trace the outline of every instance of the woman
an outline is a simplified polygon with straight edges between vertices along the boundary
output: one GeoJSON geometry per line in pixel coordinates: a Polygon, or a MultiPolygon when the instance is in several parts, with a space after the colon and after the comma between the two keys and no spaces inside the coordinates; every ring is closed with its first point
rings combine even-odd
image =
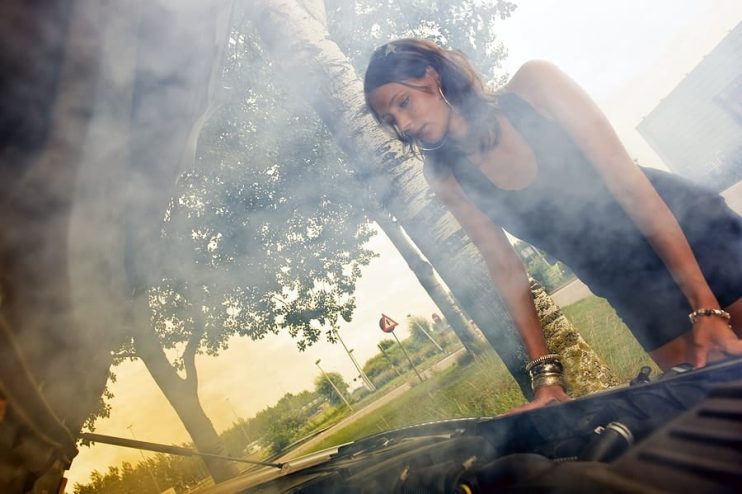
{"type": "Polygon", "coordinates": [[[424,159],[424,174],[433,190],[455,216],[479,250],[523,340],[530,362],[528,366],[536,398],[526,409],[566,398],[561,380],[562,366],[556,355],[549,355],[528,286],[526,272],[502,228],[566,262],[596,295],[606,297],[661,369],[689,361],[699,368],[726,355],[742,355],[742,219],[726,207],[722,198],[673,175],[635,165],[600,110],[576,84],[552,65],[538,61],[526,63],[498,93],[489,93],[464,55],[424,40],[404,39],[382,45],[373,54],[363,82],[366,101],[375,118],[424,159]]]}

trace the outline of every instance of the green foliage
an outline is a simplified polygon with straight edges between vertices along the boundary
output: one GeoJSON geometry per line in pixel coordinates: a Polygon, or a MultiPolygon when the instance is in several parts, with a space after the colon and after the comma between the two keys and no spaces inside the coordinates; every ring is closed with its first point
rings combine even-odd
{"type": "MultiPolygon", "coordinates": [[[[93,472],[87,484],[75,484],[74,489],[75,494],[123,494],[156,493],[173,486],[177,492],[186,492],[208,477],[208,473],[200,458],[158,454],[134,466],[125,462],[119,467],[110,467],[107,473],[93,472]],[[154,489],[155,481],[161,490],[154,489]]],[[[276,404],[257,413],[255,417],[240,421],[220,435],[230,456],[243,457],[248,454],[248,445],[258,440],[264,443],[271,452],[277,452],[306,433],[304,427],[318,410],[319,398],[309,390],[296,394],[286,393],[276,404]]],[[[194,447],[184,443],[184,447],[194,447]]]]}
{"type": "MultiPolygon", "coordinates": [[[[116,374],[109,370],[108,373],[108,381],[101,395],[98,399],[95,409],[88,415],[83,424],[83,429],[91,432],[95,431],[95,422],[100,418],[106,418],[110,417],[111,408],[110,401],[114,396],[109,387],[109,384],[116,382],[116,374]]],[[[84,440],[80,440],[80,444],[88,445],[90,441],[84,440]]]]}
{"type": "Polygon", "coordinates": [[[187,492],[209,476],[201,460],[195,457],[184,457],[159,454],[144,461],[134,466],[127,462],[123,462],[120,467],[109,466],[107,473],[95,471],[91,473],[90,482],[86,484],[76,483],[73,488],[74,494],[158,494],[168,488],[173,488],[178,492],[187,492]]]}
{"type": "Polygon", "coordinates": [[[299,416],[287,416],[271,423],[266,435],[265,439],[274,453],[281,451],[294,441],[298,431],[302,428],[303,422],[299,416]]]}
{"type": "Polygon", "coordinates": [[[381,349],[386,350],[394,346],[396,342],[392,339],[384,339],[379,342],[378,345],[381,349]]]}
{"type": "Polygon", "coordinates": [[[323,375],[317,376],[314,381],[315,387],[315,393],[323,398],[331,404],[335,406],[343,404],[343,397],[339,396],[337,391],[333,388],[333,384],[347,400],[349,395],[348,392],[349,386],[338,372],[327,372],[323,375]]]}
{"type": "Polygon", "coordinates": [[[297,394],[287,393],[274,405],[266,408],[257,413],[253,418],[241,419],[220,435],[230,455],[237,456],[244,456],[248,454],[258,441],[271,452],[276,453],[313,429],[312,419],[320,412],[320,405],[324,400],[314,393],[306,390],[297,394]]]}
{"type": "Polygon", "coordinates": [[[156,328],[166,349],[174,349],[195,338],[201,351],[213,355],[225,347],[228,336],[236,334],[258,339],[286,328],[302,350],[317,340],[324,331],[329,340],[340,318],[349,322],[355,308],[353,293],[362,268],[376,255],[362,246],[374,235],[362,208],[348,202],[358,187],[331,135],[306,102],[296,101],[274,84],[274,74],[269,63],[261,57],[261,45],[244,26],[236,26],[225,65],[224,85],[232,88],[206,124],[199,139],[196,168],[183,172],[164,225],[163,282],[152,290],[151,300],[156,328]]]}
{"type": "Polygon", "coordinates": [[[407,326],[410,331],[410,336],[408,339],[413,349],[416,349],[431,341],[425,333],[432,334],[431,326],[429,322],[426,318],[419,316],[407,316],[407,326]]]}
{"type": "Polygon", "coordinates": [[[384,356],[384,355],[380,353],[373,356],[366,361],[362,368],[365,374],[376,383],[378,382],[378,377],[383,373],[388,370],[391,364],[384,356]]]}
{"type": "Polygon", "coordinates": [[[464,52],[492,86],[499,86],[506,80],[499,70],[501,61],[506,55],[507,51],[495,34],[500,20],[509,17],[516,7],[514,3],[504,0],[466,0],[454,2],[446,0],[403,0],[391,2],[380,2],[376,0],[357,0],[350,2],[339,0],[330,0],[325,2],[332,37],[352,60],[359,74],[363,73],[372,51],[383,42],[402,37],[419,37],[431,39],[444,46],[456,48],[464,52]]]}

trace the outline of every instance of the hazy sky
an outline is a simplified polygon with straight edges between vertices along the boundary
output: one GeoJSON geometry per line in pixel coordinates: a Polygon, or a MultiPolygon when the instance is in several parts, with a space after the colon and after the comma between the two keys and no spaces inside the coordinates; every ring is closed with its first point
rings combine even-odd
{"type": "MultiPolygon", "coordinates": [[[[611,120],[632,155],[645,164],[663,167],[662,163],[634,129],[637,124],[742,18],[742,3],[738,0],[520,0],[513,17],[499,23],[499,33],[510,53],[504,67],[512,74],[523,61],[536,58],[553,61],[589,91],[611,120]]],[[[198,358],[201,402],[219,432],[229,427],[237,415],[248,417],[274,403],[285,393],[310,389],[318,370],[314,363],[319,357],[324,370],[341,372],[349,381],[355,374],[355,369],[340,345],[318,344],[301,354],[289,337],[278,336],[259,341],[234,340],[229,349],[216,358],[198,358]]],[[[429,315],[438,310],[418,285],[413,275],[383,236],[379,235],[370,246],[382,254],[365,271],[357,292],[358,306],[353,322],[341,326],[341,335],[361,363],[378,351],[375,346],[384,336],[377,327],[382,311],[403,324],[398,330],[400,338],[406,335],[404,324],[406,314],[429,315]]],[[[115,368],[119,380],[112,386],[113,394],[111,418],[98,422],[96,432],[127,437],[133,432],[138,439],[167,443],[188,442],[188,437],[178,419],[141,364],[136,362],[115,368]]],[[[104,471],[109,464],[117,464],[122,460],[137,462],[140,458],[138,451],[97,444],[94,448],[82,448],[68,474],[70,490],[74,482],[86,482],[92,469],[104,471]]]]}

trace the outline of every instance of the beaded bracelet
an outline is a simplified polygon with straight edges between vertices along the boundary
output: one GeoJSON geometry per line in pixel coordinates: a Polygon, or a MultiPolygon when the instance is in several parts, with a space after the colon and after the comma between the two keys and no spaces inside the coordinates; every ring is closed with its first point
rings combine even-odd
{"type": "Polygon", "coordinates": [[[721,309],[715,309],[703,308],[691,312],[688,316],[692,324],[694,324],[699,316],[715,316],[724,319],[728,324],[731,318],[729,313],[721,309]]]}

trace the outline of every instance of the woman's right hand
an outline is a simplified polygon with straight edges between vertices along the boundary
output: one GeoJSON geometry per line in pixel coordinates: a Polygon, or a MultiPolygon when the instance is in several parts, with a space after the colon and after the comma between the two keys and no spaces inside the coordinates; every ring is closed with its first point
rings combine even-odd
{"type": "Polygon", "coordinates": [[[722,359],[731,356],[738,356],[742,355],[742,339],[739,339],[729,324],[723,319],[717,316],[710,317],[698,317],[694,323],[693,328],[693,336],[692,361],[695,368],[700,368],[705,366],[708,362],[722,359]]]}
{"type": "Polygon", "coordinates": [[[570,400],[571,399],[566,393],[561,385],[556,384],[554,385],[544,386],[536,390],[534,400],[530,402],[509,410],[498,416],[505,416],[526,411],[535,409],[570,400]]]}

